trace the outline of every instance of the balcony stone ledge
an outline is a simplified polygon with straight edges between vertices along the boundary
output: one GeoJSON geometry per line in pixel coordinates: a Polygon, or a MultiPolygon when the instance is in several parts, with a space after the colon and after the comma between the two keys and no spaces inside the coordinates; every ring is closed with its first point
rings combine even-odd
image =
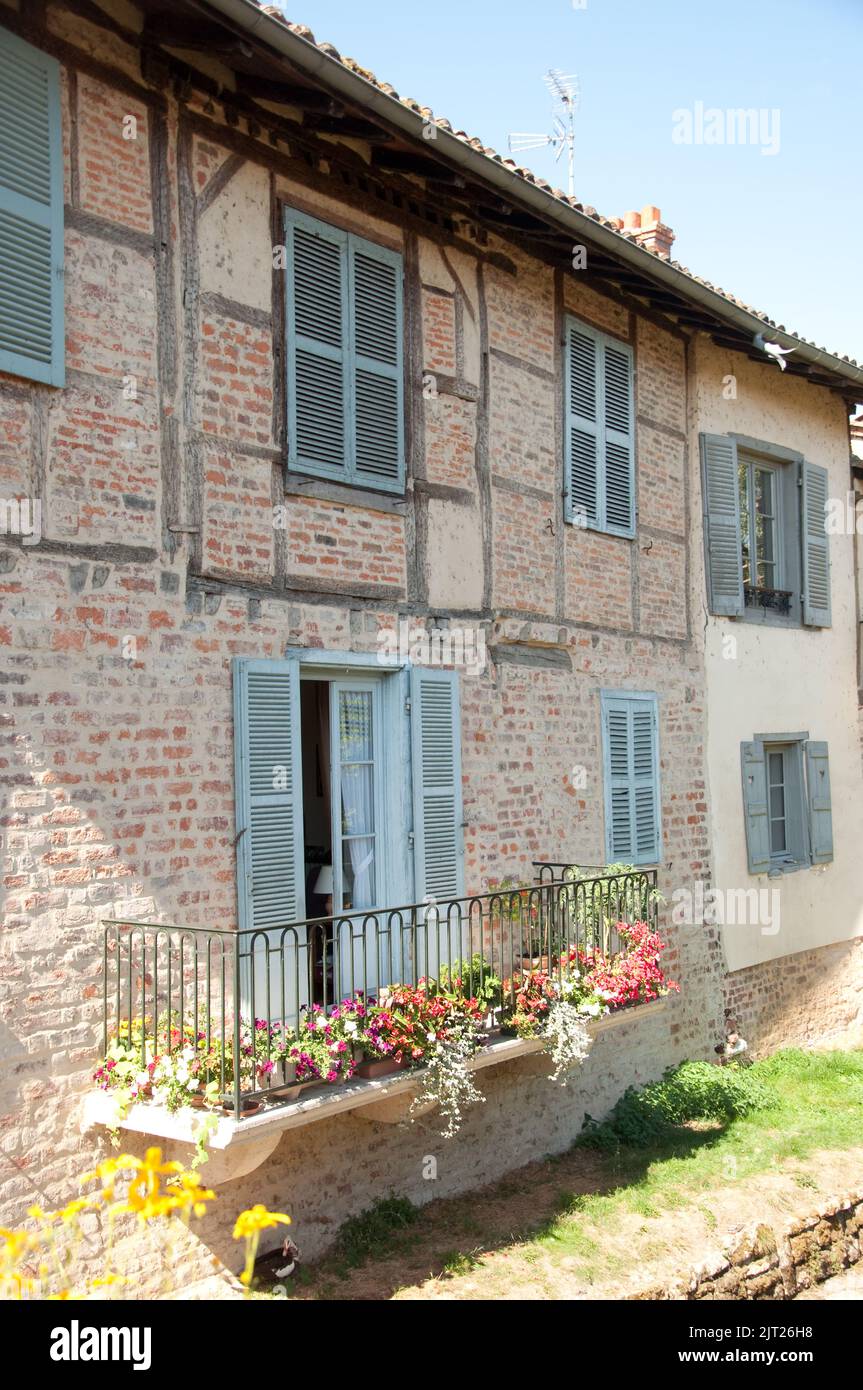
{"type": "MultiPolygon", "coordinates": [[[[240,1121],[222,1113],[207,1140],[208,1161],[200,1172],[208,1187],[245,1176],[262,1164],[275,1151],[283,1132],[352,1110],[361,1118],[383,1123],[398,1123],[406,1118],[418,1083],[417,1072],[404,1072],[377,1079],[352,1080],[331,1088],[322,1088],[297,1101],[272,1105],[240,1121]]],[[[206,1114],[186,1109],[172,1114],[164,1107],[146,1103],[133,1106],[126,1116],[118,1121],[110,1093],[90,1090],[84,1099],[81,1121],[82,1132],[99,1125],[168,1141],[167,1156],[187,1164],[206,1114]]],[[[540,1052],[543,1044],[537,1039],[500,1038],[481,1048],[469,1064],[475,1071],[540,1052]]],[[[627,1023],[639,1022],[666,1009],[667,999],[663,998],[588,1021],[588,1029],[594,1037],[627,1023]]]]}

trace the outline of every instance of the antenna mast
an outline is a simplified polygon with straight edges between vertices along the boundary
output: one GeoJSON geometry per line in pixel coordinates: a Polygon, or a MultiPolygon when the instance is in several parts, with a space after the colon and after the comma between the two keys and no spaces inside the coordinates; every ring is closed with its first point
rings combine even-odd
{"type": "Polygon", "coordinates": [[[557,163],[566,148],[568,172],[568,192],[570,197],[574,197],[574,116],[580,97],[577,76],[564,74],[558,69],[549,69],[543,80],[553,98],[555,105],[551,134],[520,132],[511,133],[508,140],[510,152],[515,153],[549,146],[555,151],[554,158],[557,163]]]}

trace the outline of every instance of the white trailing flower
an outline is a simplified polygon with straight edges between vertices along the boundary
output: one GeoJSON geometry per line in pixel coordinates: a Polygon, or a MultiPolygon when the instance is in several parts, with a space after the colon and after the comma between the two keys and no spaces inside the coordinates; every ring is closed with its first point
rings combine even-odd
{"type": "Polygon", "coordinates": [[[559,999],[551,1005],[543,1030],[544,1045],[554,1063],[551,1079],[565,1086],[570,1072],[588,1057],[592,1041],[583,1016],[575,1006],[559,999]]]}
{"type": "Polygon", "coordinates": [[[442,1124],[441,1137],[452,1138],[461,1127],[464,1110],[471,1105],[485,1101],[485,1097],[476,1086],[473,1073],[467,1064],[477,1049],[477,1032],[471,1024],[466,1023],[463,1027],[453,1031],[446,1040],[439,1040],[421,1072],[419,1088],[410,1108],[411,1114],[433,1105],[437,1106],[442,1124]]]}

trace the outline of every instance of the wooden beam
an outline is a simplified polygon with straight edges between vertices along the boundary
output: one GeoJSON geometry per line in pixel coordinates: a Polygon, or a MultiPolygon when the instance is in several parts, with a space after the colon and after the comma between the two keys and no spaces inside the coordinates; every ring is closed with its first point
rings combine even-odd
{"type": "Polygon", "coordinates": [[[142,42],[161,46],[196,51],[223,53],[238,53],[250,59],[253,55],[253,48],[221,25],[185,14],[161,12],[149,15],[145,19],[142,34],[142,42]]]}
{"type": "Polygon", "coordinates": [[[465,182],[463,176],[443,165],[413,151],[381,147],[374,150],[372,156],[373,167],[421,176],[443,183],[449,183],[457,187],[465,187],[465,182]]]}
{"type": "Polygon", "coordinates": [[[363,140],[372,143],[389,143],[393,138],[390,133],[369,121],[346,112],[345,116],[336,116],[308,112],[304,114],[303,127],[314,133],[335,135],[363,140]]]}
{"type": "Polygon", "coordinates": [[[305,87],[298,83],[275,80],[238,71],[236,75],[237,90],[244,95],[259,101],[266,101],[316,111],[321,111],[331,116],[336,116],[345,110],[343,105],[320,89],[305,87]]]}

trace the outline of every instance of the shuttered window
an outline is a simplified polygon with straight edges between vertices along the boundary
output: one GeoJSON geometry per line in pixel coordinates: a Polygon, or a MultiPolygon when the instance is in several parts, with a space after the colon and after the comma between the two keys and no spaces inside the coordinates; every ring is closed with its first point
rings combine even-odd
{"type": "Polygon", "coordinates": [[[791,452],[754,441],[741,444],[732,436],[701,434],[701,446],[705,565],[709,609],[712,613],[764,622],[822,627],[831,625],[830,566],[826,516],[829,488],[828,471],[791,452]]]}
{"type": "MultiPolygon", "coordinates": [[[[299,655],[282,660],[236,658],[233,667],[236,819],[239,925],[268,934],[274,950],[279,944],[281,929],[305,918],[303,784],[299,655]]],[[[402,750],[402,731],[397,720],[380,723],[380,745],[375,766],[402,769],[405,811],[412,793],[413,858],[416,900],[446,901],[464,894],[464,856],[458,672],[416,666],[405,672],[403,697],[410,712],[410,754],[402,750]]],[[[377,846],[386,832],[401,840],[386,847],[392,862],[409,860],[408,827],[393,808],[401,803],[400,793],[374,804],[377,846]]],[[[375,873],[381,872],[383,857],[375,856],[375,873]]],[[[344,773],[344,758],[332,760],[344,773]]],[[[385,900],[391,890],[380,880],[385,900]]],[[[394,902],[405,901],[401,887],[394,902]]],[[[346,682],[335,683],[336,697],[346,682]]],[[[379,905],[393,906],[392,898],[379,905]]],[[[363,685],[351,682],[355,692],[363,685]]]]}
{"type": "Polygon", "coordinates": [[[288,208],[285,214],[289,469],[380,490],[404,490],[403,264],[401,255],[288,208]]]}
{"type": "Polygon", "coordinates": [[[61,387],[64,383],[63,275],[63,185],[59,69],[57,61],[0,27],[0,371],[61,387]]]}
{"type": "Polygon", "coordinates": [[[414,668],[411,672],[412,769],[413,785],[415,890],[418,902],[431,898],[438,902],[461,896],[464,891],[464,864],[458,673],[434,668],[414,668]]]}
{"type": "Polygon", "coordinates": [[[833,857],[832,815],[828,748],[826,743],[799,736],[776,734],[744,742],[741,747],[744,822],[749,873],[776,873],[831,861],[833,857]]]}
{"type": "Polygon", "coordinates": [[[635,535],[633,354],[630,347],[576,320],[566,320],[565,385],[565,519],[569,522],[627,536],[635,535]]]}
{"type": "Polygon", "coordinates": [[[661,857],[661,831],[657,700],[655,696],[625,692],[604,692],[602,696],[602,726],[605,782],[606,855],[609,863],[624,862],[638,864],[657,863],[661,857]]]}

